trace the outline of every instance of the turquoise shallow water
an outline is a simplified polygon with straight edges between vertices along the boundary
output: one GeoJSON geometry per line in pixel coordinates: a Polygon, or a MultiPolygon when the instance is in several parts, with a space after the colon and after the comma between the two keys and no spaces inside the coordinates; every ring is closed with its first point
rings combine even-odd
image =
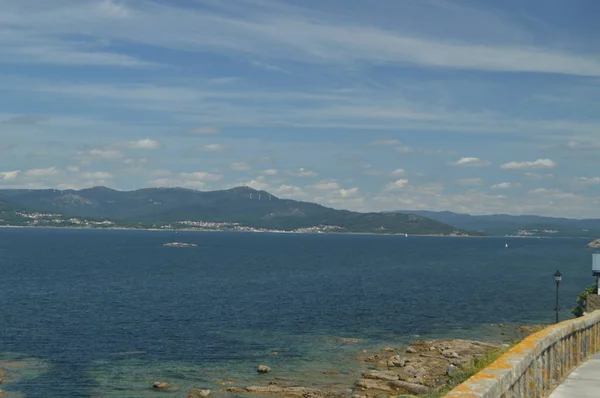
{"type": "Polygon", "coordinates": [[[13,370],[22,380],[4,387],[34,397],[140,397],[157,395],[149,387],[154,380],[166,380],[182,389],[166,395],[183,397],[189,387],[220,388],[264,383],[267,379],[256,374],[256,365],[266,363],[275,370],[268,377],[305,385],[349,385],[358,373],[353,357],[362,349],[403,344],[418,338],[457,337],[502,340],[497,324],[553,322],[554,294],[553,272],[559,267],[565,276],[561,285],[561,304],[564,318],[579,291],[591,282],[591,251],[584,249],[585,239],[508,239],[509,248],[504,248],[505,238],[467,238],[223,233],[17,229],[0,229],[0,295],[3,305],[0,338],[0,361],[11,355],[33,361],[29,369],[13,370]],[[181,241],[199,244],[197,248],[165,248],[163,242],[181,241]],[[345,343],[340,337],[363,339],[360,343],[345,343]],[[326,370],[342,371],[342,375],[323,375],[326,370]]]}

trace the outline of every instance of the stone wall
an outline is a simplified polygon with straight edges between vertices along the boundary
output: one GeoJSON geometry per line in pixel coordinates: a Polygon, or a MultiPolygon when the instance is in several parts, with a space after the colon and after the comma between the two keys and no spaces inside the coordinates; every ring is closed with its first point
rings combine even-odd
{"type": "Polygon", "coordinates": [[[566,321],[549,327],[528,337],[505,354],[488,367],[451,391],[445,398],[491,398],[522,397],[541,398],[546,396],[575,368],[593,354],[600,350],[600,311],[596,311],[586,316],[566,321]]]}

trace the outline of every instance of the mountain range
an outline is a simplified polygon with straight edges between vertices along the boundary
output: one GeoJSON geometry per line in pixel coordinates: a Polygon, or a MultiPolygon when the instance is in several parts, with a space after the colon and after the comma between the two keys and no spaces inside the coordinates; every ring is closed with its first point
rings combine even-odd
{"type": "Polygon", "coordinates": [[[467,234],[450,225],[418,215],[395,213],[361,213],[329,208],[318,204],[279,198],[267,192],[245,187],[205,192],[181,188],[153,188],[130,191],[119,191],[103,187],[79,190],[56,190],[52,189],[36,190],[21,189],[11,190],[0,190],[0,202],[4,203],[3,219],[11,212],[6,207],[13,207],[13,214],[17,209],[58,214],[65,217],[78,217],[96,220],[113,220],[117,225],[139,225],[147,227],[164,227],[171,223],[185,222],[234,223],[251,228],[289,231],[331,225],[336,232],[431,234],[467,234]]]}
{"type": "Polygon", "coordinates": [[[397,210],[403,214],[414,214],[429,218],[462,229],[481,232],[487,235],[560,236],[585,237],[600,237],[600,219],[575,219],[529,215],[518,215],[520,216],[502,214],[484,215],[476,215],[462,214],[446,211],[404,210],[397,210]]]}

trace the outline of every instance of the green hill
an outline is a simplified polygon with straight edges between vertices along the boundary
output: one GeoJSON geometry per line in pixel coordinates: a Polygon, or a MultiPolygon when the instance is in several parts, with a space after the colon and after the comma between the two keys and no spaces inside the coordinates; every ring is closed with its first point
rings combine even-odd
{"type": "Polygon", "coordinates": [[[336,226],[335,231],[343,232],[429,234],[442,234],[465,233],[452,226],[417,215],[397,213],[362,213],[328,208],[318,204],[279,198],[264,191],[259,191],[246,187],[238,187],[226,190],[204,192],[180,188],[158,188],[144,189],[128,192],[113,190],[103,186],[81,190],[0,190],[0,200],[8,205],[30,210],[57,213],[69,217],[112,220],[121,225],[163,226],[183,221],[198,222],[236,223],[247,227],[274,230],[294,230],[319,226],[336,226]]]}

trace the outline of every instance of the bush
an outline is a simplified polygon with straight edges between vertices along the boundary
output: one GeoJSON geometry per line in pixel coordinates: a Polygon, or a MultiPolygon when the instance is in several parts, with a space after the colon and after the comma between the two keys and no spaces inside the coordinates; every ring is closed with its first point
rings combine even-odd
{"type": "Polygon", "coordinates": [[[574,308],[571,311],[574,316],[579,317],[583,316],[585,308],[586,300],[588,295],[596,293],[598,288],[598,284],[596,281],[592,286],[585,289],[580,293],[576,301],[578,305],[574,308]]]}

